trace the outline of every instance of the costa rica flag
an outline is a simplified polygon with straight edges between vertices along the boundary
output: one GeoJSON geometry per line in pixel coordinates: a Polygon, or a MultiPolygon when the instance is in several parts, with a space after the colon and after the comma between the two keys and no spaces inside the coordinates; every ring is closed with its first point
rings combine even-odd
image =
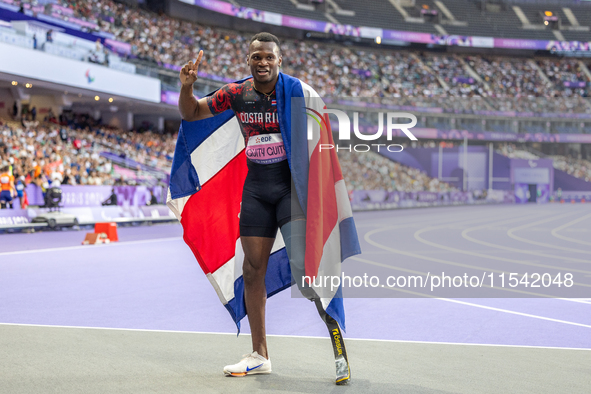
{"type": "MultiPolygon", "coordinates": [[[[247,172],[244,139],[237,119],[231,109],[216,116],[195,122],[182,121],[175,151],[168,193],[167,204],[177,217],[184,228],[184,238],[223,304],[229,312],[239,331],[241,319],[246,315],[242,269],[244,255],[239,236],[239,219],[242,191],[247,172]]],[[[306,216],[306,247],[305,264],[307,276],[340,275],[341,262],[361,252],[345,182],[334,149],[319,151],[320,144],[334,144],[327,115],[324,122],[314,127],[309,140],[306,107],[322,111],[324,104],[316,92],[299,79],[280,73],[276,87],[276,100],[281,132],[298,199],[306,216]]],[[[269,261],[265,280],[268,298],[292,285],[291,270],[282,236],[278,232],[269,261]]],[[[345,329],[345,318],[341,287],[327,294],[325,289],[321,291],[323,308],[345,329]]]]}

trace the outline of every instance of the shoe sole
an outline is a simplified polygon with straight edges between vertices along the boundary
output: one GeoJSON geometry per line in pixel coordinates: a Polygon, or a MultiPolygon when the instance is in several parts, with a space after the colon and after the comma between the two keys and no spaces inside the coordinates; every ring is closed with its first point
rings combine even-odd
{"type": "Polygon", "coordinates": [[[273,371],[270,370],[269,371],[265,371],[257,372],[253,371],[251,372],[233,373],[224,371],[224,373],[226,376],[233,377],[244,377],[248,375],[261,374],[269,374],[273,371]]]}

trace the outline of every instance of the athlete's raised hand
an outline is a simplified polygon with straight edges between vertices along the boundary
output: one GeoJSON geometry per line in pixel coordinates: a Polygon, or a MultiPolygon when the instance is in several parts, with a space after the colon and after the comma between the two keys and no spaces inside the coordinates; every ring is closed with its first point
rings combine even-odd
{"type": "Polygon", "coordinates": [[[203,51],[201,49],[195,62],[190,61],[181,69],[179,77],[182,85],[188,85],[192,86],[197,79],[198,67],[202,59],[203,55],[203,51]]]}

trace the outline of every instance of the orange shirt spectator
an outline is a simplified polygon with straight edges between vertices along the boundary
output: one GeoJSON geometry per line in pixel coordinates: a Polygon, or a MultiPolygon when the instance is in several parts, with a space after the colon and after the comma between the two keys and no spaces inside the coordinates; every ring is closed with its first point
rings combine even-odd
{"type": "Polygon", "coordinates": [[[42,169],[40,165],[38,164],[37,163],[34,167],[34,177],[35,179],[40,177],[41,175],[42,169]]]}
{"type": "Polygon", "coordinates": [[[0,190],[3,191],[13,191],[14,189],[14,178],[8,171],[0,173],[0,190]]]}
{"type": "Polygon", "coordinates": [[[16,194],[16,190],[14,184],[14,178],[11,174],[9,166],[2,169],[0,175],[0,204],[3,208],[5,204],[10,206],[12,209],[12,201],[16,194]]]}

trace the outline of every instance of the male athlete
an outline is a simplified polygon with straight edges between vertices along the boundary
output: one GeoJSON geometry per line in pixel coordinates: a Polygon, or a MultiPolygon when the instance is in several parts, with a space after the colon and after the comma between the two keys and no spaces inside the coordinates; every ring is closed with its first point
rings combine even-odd
{"type": "MultiPolygon", "coordinates": [[[[229,109],[234,111],[245,140],[248,171],[243,190],[240,218],[240,237],[245,256],[243,265],[244,293],[252,338],[253,351],[238,363],[224,367],[224,373],[231,376],[241,376],[271,372],[271,364],[267,348],[265,328],[265,308],[266,298],[265,277],[268,262],[278,227],[283,235],[293,275],[299,286],[304,269],[304,261],[306,218],[296,196],[280,129],[276,101],[275,89],[282,60],[278,38],[269,33],[259,33],[251,38],[247,60],[253,78],[240,83],[227,84],[211,96],[197,100],[193,95],[193,85],[197,78],[198,67],[203,57],[201,50],[195,63],[190,62],[180,70],[181,89],[179,107],[183,119],[187,121],[201,120],[221,113],[229,109]]],[[[336,384],[347,384],[350,379],[350,372],[340,328],[334,319],[326,313],[319,299],[312,290],[301,287],[305,296],[314,301],[323,320],[327,324],[335,353],[337,373],[336,384]]]]}

